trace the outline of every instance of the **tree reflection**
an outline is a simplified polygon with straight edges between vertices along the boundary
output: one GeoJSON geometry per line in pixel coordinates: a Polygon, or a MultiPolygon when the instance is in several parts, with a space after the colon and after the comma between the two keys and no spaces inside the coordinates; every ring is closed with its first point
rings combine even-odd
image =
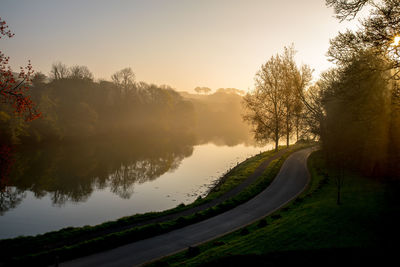
{"type": "Polygon", "coordinates": [[[5,211],[18,205],[25,195],[19,193],[27,190],[32,191],[37,199],[49,194],[54,205],[62,206],[67,202],[81,202],[86,201],[94,190],[107,188],[120,197],[125,199],[130,198],[134,191],[135,184],[153,180],[167,172],[177,169],[183,159],[193,154],[194,136],[165,136],[147,135],[126,138],[122,137],[106,141],[90,141],[63,145],[26,149],[15,153],[15,165],[11,172],[8,186],[1,196],[1,210],[5,211]]]}
{"type": "Polygon", "coordinates": [[[14,208],[22,201],[25,196],[24,192],[14,187],[9,187],[9,175],[11,170],[14,163],[13,152],[11,146],[6,144],[0,144],[0,216],[4,214],[7,211],[14,208]]]}
{"type": "Polygon", "coordinates": [[[18,205],[26,195],[25,191],[31,191],[37,199],[48,195],[55,206],[62,206],[68,202],[85,202],[94,191],[101,189],[109,190],[121,198],[129,199],[134,192],[135,185],[156,179],[167,172],[176,170],[184,158],[191,156],[195,145],[211,142],[218,145],[227,145],[231,146],[243,143],[250,143],[247,136],[243,137],[241,133],[237,134],[231,134],[232,138],[223,138],[216,134],[205,134],[200,139],[200,135],[188,134],[154,133],[142,132],[135,135],[104,138],[97,140],[76,141],[66,144],[50,144],[37,147],[23,148],[19,151],[14,151],[12,168],[7,178],[7,185],[3,185],[0,196],[1,206],[1,215],[18,205]]]}
{"type": "Polygon", "coordinates": [[[129,165],[123,165],[110,174],[108,181],[112,192],[125,199],[130,198],[134,191],[134,184],[139,183],[143,183],[147,181],[156,179],[163,174],[169,171],[173,171],[177,169],[183,159],[191,155],[193,151],[193,146],[190,146],[180,154],[174,153],[167,154],[157,158],[145,159],[136,161],[129,165]]]}
{"type": "Polygon", "coordinates": [[[9,210],[14,208],[19,205],[26,196],[26,193],[14,187],[7,187],[2,190],[0,190],[0,216],[2,215],[9,210]]]}

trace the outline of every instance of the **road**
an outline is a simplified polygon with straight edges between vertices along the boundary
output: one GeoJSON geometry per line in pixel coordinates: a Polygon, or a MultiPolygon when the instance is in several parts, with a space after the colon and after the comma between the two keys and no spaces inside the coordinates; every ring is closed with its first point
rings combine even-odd
{"type": "Polygon", "coordinates": [[[59,264],[63,266],[136,266],[161,257],[172,254],[187,248],[210,240],[238,229],[258,220],[278,209],[294,198],[305,189],[309,181],[309,174],[307,168],[307,158],[314,148],[308,148],[296,152],[287,158],[277,176],[271,184],[265,190],[249,201],[221,214],[203,221],[157,236],[122,246],[114,249],[59,264]]]}

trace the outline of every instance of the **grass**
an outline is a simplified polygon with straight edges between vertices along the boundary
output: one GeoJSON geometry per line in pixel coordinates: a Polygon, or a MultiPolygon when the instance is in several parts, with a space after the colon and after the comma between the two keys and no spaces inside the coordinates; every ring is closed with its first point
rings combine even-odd
{"type": "Polygon", "coordinates": [[[187,216],[178,218],[174,220],[160,223],[154,223],[131,228],[123,231],[112,233],[78,242],[73,242],[74,237],[118,225],[123,225],[136,219],[151,218],[190,208],[201,204],[216,198],[239,184],[261,164],[265,160],[274,154],[272,151],[262,153],[245,161],[233,169],[223,178],[223,182],[219,184],[218,190],[215,190],[204,199],[199,199],[190,205],[180,205],[174,209],[159,213],[152,213],[127,217],[113,222],[109,222],[96,226],[88,226],[80,228],[68,228],[34,237],[22,237],[9,240],[4,240],[0,241],[0,248],[7,256],[3,260],[12,260],[15,264],[20,263],[22,264],[35,261],[39,264],[46,264],[51,263],[54,259],[55,255],[59,256],[62,260],[68,259],[116,247],[117,246],[163,233],[191,224],[210,217],[234,207],[256,195],[270,183],[279,170],[285,158],[293,151],[301,148],[303,146],[293,146],[278,160],[272,161],[265,173],[258,179],[256,183],[247,188],[237,196],[209,209],[187,216]],[[55,248],[48,244],[56,243],[61,241],[67,244],[55,248]]]}
{"type": "MultiPolygon", "coordinates": [[[[244,161],[235,167],[225,175],[219,179],[219,180],[216,184],[210,191],[204,199],[205,201],[210,200],[217,198],[231,190],[240,184],[245,180],[246,180],[248,176],[252,174],[260,164],[277,153],[273,150],[267,151],[256,155],[244,161]]],[[[292,150],[295,149],[295,146],[292,146],[288,149],[292,150]]],[[[279,150],[286,148],[287,147],[279,147],[279,150]]]]}
{"type": "Polygon", "coordinates": [[[399,186],[361,177],[353,173],[347,173],[342,193],[342,205],[338,206],[336,202],[336,189],[332,176],[332,171],[326,169],[321,153],[317,152],[310,155],[309,166],[312,178],[311,183],[306,191],[299,198],[271,216],[240,230],[204,244],[198,246],[196,255],[191,255],[185,251],[151,264],[151,266],[224,266],[233,266],[250,265],[255,266],[269,264],[281,266],[287,264],[322,265],[336,265],[346,260],[367,263],[381,263],[388,259],[388,255],[393,248],[398,248],[400,217],[399,194],[399,186]]]}

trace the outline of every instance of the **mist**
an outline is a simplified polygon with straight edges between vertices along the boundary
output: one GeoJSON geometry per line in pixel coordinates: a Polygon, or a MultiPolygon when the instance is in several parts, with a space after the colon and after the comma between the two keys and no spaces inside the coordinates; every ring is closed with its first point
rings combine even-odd
{"type": "Polygon", "coordinates": [[[159,86],[136,81],[134,72],[129,67],[117,72],[112,77],[112,81],[94,81],[93,76],[86,66],[76,66],[68,67],[61,63],[55,63],[49,78],[39,72],[33,77],[30,95],[42,114],[41,118],[29,123],[11,112],[11,107],[4,104],[0,104],[0,117],[2,121],[0,134],[2,139],[14,144],[22,144],[31,146],[37,144],[74,142],[92,139],[126,137],[130,135],[147,135],[153,133],[162,133],[166,135],[191,135],[195,143],[200,144],[211,142],[227,145],[233,145],[245,142],[249,144],[252,140],[249,128],[242,120],[242,92],[238,90],[230,90],[220,89],[213,93],[205,95],[179,92],[166,85],[159,86]]]}

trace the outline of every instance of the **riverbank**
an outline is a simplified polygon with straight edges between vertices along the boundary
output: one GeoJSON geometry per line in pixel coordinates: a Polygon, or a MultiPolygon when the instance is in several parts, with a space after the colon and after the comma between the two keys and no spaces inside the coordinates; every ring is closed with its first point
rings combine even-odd
{"type": "Polygon", "coordinates": [[[391,253],[397,245],[400,235],[398,228],[400,220],[399,216],[400,212],[398,195],[400,186],[396,184],[369,179],[350,172],[346,173],[342,195],[342,205],[336,205],[337,192],[332,169],[328,171],[320,151],[310,155],[309,167],[312,178],[309,187],[301,196],[284,208],[258,222],[240,230],[207,243],[164,259],[149,266],[176,266],[180,265],[193,266],[256,266],[269,264],[283,266],[291,264],[313,266],[329,266],[354,263],[370,265],[374,263],[381,265],[386,262],[395,255],[391,253]]]}
{"type": "Polygon", "coordinates": [[[63,259],[72,258],[111,248],[129,242],[146,238],[178,228],[213,216],[236,206],[251,198],[267,186],[279,170],[285,158],[292,152],[305,146],[303,145],[293,146],[286,151],[275,153],[271,151],[260,154],[242,163],[228,173],[227,177],[223,178],[224,182],[205,199],[200,199],[192,204],[187,206],[181,205],[174,209],[159,213],[151,213],[124,218],[114,222],[109,222],[98,226],[78,228],[68,228],[55,232],[33,237],[25,237],[9,240],[4,240],[0,242],[0,248],[4,251],[8,251],[7,255],[20,262],[30,261],[33,259],[48,263],[54,260],[55,254],[63,259]],[[235,197],[224,201],[213,207],[208,207],[200,212],[196,210],[192,214],[185,216],[180,216],[167,221],[146,223],[142,226],[134,227],[126,227],[135,223],[142,222],[185,211],[199,206],[204,203],[211,202],[240,184],[252,173],[258,168],[261,163],[268,159],[271,164],[267,164],[259,173],[261,177],[256,183],[235,195],[235,197]],[[278,159],[274,161],[274,157],[280,158],[278,159]]]}

